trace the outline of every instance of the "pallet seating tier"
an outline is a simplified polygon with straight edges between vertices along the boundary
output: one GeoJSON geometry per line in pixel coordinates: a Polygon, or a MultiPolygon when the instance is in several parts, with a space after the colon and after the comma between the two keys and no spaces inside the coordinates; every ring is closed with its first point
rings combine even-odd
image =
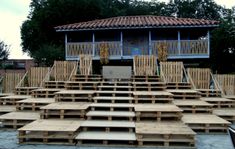
{"type": "Polygon", "coordinates": [[[174,147],[178,146],[183,147],[194,147],[195,145],[195,137],[196,133],[193,131],[186,125],[180,122],[170,122],[172,123],[166,122],[137,122],[136,125],[136,135],[139,147],[140,146],[155,146],[170,147],[174,147]]]}
{"type": "Polygon", "coordinates": [[[97,90],[97,85],[98,87],[99,82],[90,81],[88,82],[86,81],[82,82],[69,81],[65,82],[65,88],[68,90],[97,90]]]}
{"type": "Polygon", "coordinates": [[[84,75],[76,74],[78,75],[73,75],[71,80],[77,82],[91,82],[89,81],[94,82],[98,82],[102,81],[102,76],[100,75],[84,75]]]}
{"type": "Polygon", "coordinates": [[[99,96],[112,97],[132,97],[133,92],[131,91],[95,91],[95,95],[99,97],[99,96]]]}
{"type": "Polygon", "coordinates": [[[8,106],[4,105],[0,105],[0,115],[2,115],[7,113],[16,111],[16,107],[14,105],[12,106],[13,105],[8,106]]]}
{"type": "Polygon", "coordinates": [[[212,113],[213,108],[213,104],[211,104],[201,100],[174,100],[173,103],[177,106],[182,109],[184,113],[212,113]]]}
{"type": "Polygon", "coordinates": [[[134,98],[132,97],[114,97],[104,96],[100,96],[98,97],[93,97],[93,101],[96,103],[130,103],[130,104],[134,102],[134,98]]]}
{"type": "Polygon", "coordinates": [[[109,85],[103,86],[105,85],[100,86],[102,85],[98,86],[98,89],[101,91],[132,91],[132,86],[128,85],[129,86],[118,85],[120,86],[116,85],[112,85],[114,86],[109,85]]]}
{"type": "Polygon", "coordinates": [[[134,112],[126,111],[89,111],[86,115],[87,119],[90,120],[110,120],[108,121],[116,120],[120,120],[133,121],[135,117],[135,113],[134,112]]]}
{"type": "Polygon", "coordinates": [[[205,101],[214,105],[214,108],[224,108],[228,107],[226,108],[231,108],[235,107],[235,101],[230,99],[224,98],[213,97],[209,97],[207,98],[201,98],[201,100],[205,101]]]}
{"type": "Polygon", "coordinates": [[[224,109],[215,109],[213,110],[213,114],[214,114],[230,122],[234,124],[235,122],[235,109],[233,108],[228,108],[230,109],[226,108],[222,108],[224,109]]]}
{"type": "Polygon", "coordinates": [[[226,133],[227,131],[228,125],[232,124],[231,123],[215,115],[209,114],[183,114],[182,121],[186,124],[192,129],[196,132],[199,133],[226,133]]]}
{"type": "Polygon", "coordinates": [[[16,105],[16,102],[24,99],[30,98],[32,96],[24,95],[9,95],[11,96],[1,97],[0,100],[0,105],[16,105]]]}
{"type": "Polygon", "coordinates": [[[40,113],[36,112],[10,112],[12,113],[8,113],[0,116],[0,121],[1,121],[3,126],[6,127],[8,127],[16,129],[34,121],[40,118],[40,113]]]}
{"type": "Polygon", "coordinates": [[[18,95],[31,95],[32,90],[34,90],[39,88],[41,87],[18,87],[15,89],[15,93],[18,95]]]}
{"type": "Polygon", "coordinates": [[[88,103],[83,103],[79,102],[75,103],[71,102],[58,102],[47,105],[41,108],[42,111],[41,116],[42,119],[56,118],[63,119],[84,119],[90,104],[88,103]]]}
{"type": "Polygon", "coordinates": [[[158,121],[158,122],[167,120],[168,121],[178,121],[180,120],[182,116],[182,111],[184,111],[175,105],[171,104],[136,104],[135,106],[136,120],[137,122],[142,121],[158,121]]]}
{"type": "Polygon", "coordinates": [[[63,89],[65,88],[65,81],[45,81],[44,84],[45,89],[46,88],[50,88],[63,89]]]}
{"type": "Polygon", "coordinates": [[[29,99],[25,99],[23,100],[17,101],[16,106],[16,110],[19,111],[40,111],[40,108],[47,105],[55,102],[55,99],[53,98],[27,98],[29,99]]]}
{"type": "Polygon", "coordinates": [[[191,83],[187,82],[168,82],[167,84],[166,82],[167,89],[191,89],[192,87],[191,83]]]}
{"type": "Polygon", "coordinates": [[[61,89],[51,88],[39,88],[41,89],[32,90],[32,96],[35,98],[54,98],[55,94],[54,93],[61,91],[61,89]]]}
{"type": "Polygon", "coordinates": [[[166,90],[169,92],[173,94],[173,98],[176,99],[198,99],[202,96],[200,96],[200,92],[196,91],[197,90],[184,89],[178,90],[179,89],[175,90],[166,90]]]}
{"type": "Polygon", "coordinates": [[[166,89],[166,84],[163,82],[134,82],[132,83],[133,87],[133,90],[136,91],[162,91],[166,89]]]}
{"type": "Polygon", "coordinates": [[[92,103],[91,105],[90,103],[91,111],[134,111],[134,104],[124,103],[92,103]]]}
{"type": "Polygon", "coordinates": [[[161,82],[161,77],[157,75],[149,75],[151,76],[147,75],[134,75],[133,77],[132,75],[131,81],[134,82],[161,82]]]}
{"type": "Polygon", "coordinates": [[[74,145],[75,143],[74,138],[77,136],[81,122],[77,120],[37,120],[33,122],[19,129],[18,128],[19,134],[18,138],[20,144],[65,144],[74,145]]]}
{"type": "Polygon", "coordinates": [[[202,97],[221,97],[222,95],[221,90],[211,89],[195,89],[200,92],[202,97]]]}
{"type": "Polygon", "coordinates": [[[55,93],[56,102],[92,102],[92,98],[94,93],[94,91],[90,91],[78,90],[63,90],[55,93]]]}

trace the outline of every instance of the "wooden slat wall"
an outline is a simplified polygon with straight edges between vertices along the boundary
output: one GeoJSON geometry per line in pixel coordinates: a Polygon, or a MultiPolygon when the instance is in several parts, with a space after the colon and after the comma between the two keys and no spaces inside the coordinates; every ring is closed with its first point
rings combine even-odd
{"type": "Polygon", "coordinates": [[[208,68],[188,68],[187,71],[191,78],[194,84],[197,89],[210,89],[211,74],[211,70],[208,68]]]}
{"type": "Polygon", "coordinates": [[[216,79],[219,84],[225,95],[235,95],[235,75],[221,74],[216,74],[218,75],[214,75],[216,79]]]}
{"type": "Polygon", "coordinates": [[[144,56],[134,56],[134,61],[133,65],[134,69],[134,75],[155,75],[155,73],[157,69],[157,64],[156,66],[157,60],[156,56],[150,55],[152,56],[148,56],[142,55],[144,56]]]}
{"type": "Polygon", "coordinates": [[[15,88],[21,80],[24,74],[25,73],[7,73],[4,75],[3,82],[3,93],[13,93],[15,89],[15,88]]]}
{"type": "Polygon", "coordinates": [[[183,62],[161,62],[160,64],[161,70],[164,74],[166,81],[167,82],[182,82],[183,80],[183,62]]]}
{"type": "Polygon", "coordinates": [[[80,74],[84,75],[88,75],[92,74],[92,56],[90,55],[80,55],[80,67],[79,65],[80,74]]]}
{"type": "Polygon", "coordinates": [[[55,61],[54,63],[53,70],[51,72],[50,77],[53,77],[53,81],[67,81],[69,78],[73,70],[77,63],[73,61],[55,61]]]}
{"type": "Polygon", "coordinates": [[[49,72],[50,68],[51,67],[31,67],[28,74],[28,82],[30,87],[40,87],[41,83],[45,77],[48,72],[49,72]]]}

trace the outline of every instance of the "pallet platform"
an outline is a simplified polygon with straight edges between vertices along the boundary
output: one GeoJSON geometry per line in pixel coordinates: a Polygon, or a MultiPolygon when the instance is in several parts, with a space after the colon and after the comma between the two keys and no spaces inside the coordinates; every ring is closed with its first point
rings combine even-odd
{"type": "Polygon", "coordinates": [[[143,75],[139,76],[140,75],[134,75],[134,77],[133,75],[131,79],[133,83],[134,82],[160,82],[161,80],[160,76],[156,75],[152,76],[145,75],[141,76],[143,75]]]}
{"type": "Polygon", "coordinates": [[[166,89],[166,84],[163,82],[132,82],[134,92],[135,91],[162,91],[166,89]]]}
{"type": "Polygon", "coordinates": [[[89,81],[94,81],[98,82],[102,81],[102,76],[100,75],[82,75],[76,74],[78,75],[73,75],[71,80],[74,81],[79,81],[77,82],[82,81],[84,82],[89,81]]]}
{"type": "Polygon", "coordinates": [[[101,96],[116,97],[131,97],[133,92],[131,91],[95,91],[95,95],[97,96],[101,96]]]}
{"type": "Polygon", "coordinates": [[[44,83],[44,87],[47,88],[51,88],[64,89],[65,87],[65,81],[45,81],[44,83]]]}
{"type": "Polygon", "coordinates": [[[60,90],[62,89],[58,89],[54,88],[56,89],[52,88],[42,88],[40,89],[32,90],[32,96],[36,98],[54,98],[56,92],[62,91],[60,90]]]}
{"type": "Polygon", "coordinates": [[[170,90],[166,90],[169,92],[173,94],[173,98],[176,99],[199,99],[201,97],[199,92],[195,90],[185,89],[178,89],[172,90],[172,89],[170,90]]]}
{"type": "Polygon", "coordinates": [[[135,102],[136,104],[139,103],[154,103],[152,104],[157,103],[171,103],[173,99],[173,94],[170,93],[165,91],[154,91],[150,92],[146,91],[134,91],[133,93],[135,102]]]}
{"type": "Polygon", "coordinates": [[[92,96],[93,98],[94,91],[90,91],[78,90],[62,90],[64,91],[60,91],[55,93],[55,97],[57,102],[91,102],[92,100],[92,96]]]}
{"type": "Polygon", "coordinates": [[[16,107],[14,106],[10,106],[2,105],[4,106],[0,106],[0,115],[6,114],[7,113],[16,111],[16,107]]]}
{"type": "Polygon", "coordinates": [[[222,95],[221,91],[220,90],[210,89],[195,89],[200,92],[202,97],[221,97],[222,95]]]}
{"type": "Polygon", "coordinates": [[[108,121],[117,120],[122,120],[133,121],[134,116],[135,118],[135,114],[134,112],[120,111],[90,111],[86,114],[87,120],[110,120],[108,121]]]}
{"type": "Polygon", "coordinates": [[[12,93],[0,93],[0,97],[3,97],[15,95],[12,93]]]}
{"type": "Polygon", "coordinates": [[[191,89],[192,87],[190,83],[188,82],[169,82],[166,84],[168,90],[169,89],[191,89]]]}
{"type": "Polygon", "coordinates": [[[105,146],[109,145],[113,145],[118,146],[116,145],[126,146],[133,145],[136,140],[136,137],[134,131],[133,133],[127,132],[98,132],[90,131],[92,132],[87,131],[89,132],[81,132],[77,135],[76,140],[78,141],[78,145],[96,145],[94,146],[101,145],[105,145],[105,146]]]}
{"type": "Polygon", "coordinates": [[[91,105],[90,103],[91,110],[94,111],[134,111],[134,104],[122,103],[92,103],[91,105]]]}
{"type": "Polygon", "coordinates": [[[226,133],[228,125],[231,123],[215,115],[209,114],[183,114],[182,121],[186,124],[192,129],[196,132],[207,133],[226,133]]]}
{"type": "Polygon", "coordinates": [[[182,109],[184,113],[212,113],[213,108],[213,104],[211,104],[201,100],[174,100],[173,103],[177,106],[182,109]]]}
{"type": "Polygon", "coordinates": [[[19,111],[40,111],[40,108],[47,105],[55,102],[55,99],[53,98],[27,98],[29,99],[25,99],[23,100],[17,101],[16,106],[16,110],[19,111]]]}
{"type": "Polygon", "coordinates": [[[77,102],[79,103],[67,102],[57,102],[50,104],[46,106],[42,107],[41,108],[42,111],[41,116],[42,119],[54,118],[65,119],[82,119],[82,121],[85,117],[85,116],[90,104],[89,103],[85,103],[77,102]]]}
{"type": "Polygon", "coordinates": [[[196,133],[190,128],[186,125],[181,122],[137,122],[136,125],[136,135],[139,147],[140,146],[149,146],[147,145],[153,146],[172,147],[172,148],[180,146],[181,147],[194,147],[196,142],[195,141],[195,137],[196,133]]]}
{"type": "Polygon", "coordinates": [[[98,97],[93,97],[93,101],[96,103],[131,103],[129,104],[133,103],[134,99],[133,97],[114,97],[104,96],[100,96],[98,97]]]}
{"type": "Polygon", "coordinates": [[[100,86],[132,86],[132,82],[128,81],[102,81],[101,83],[100,81],[100,86]]]}
{"type": "Polygon", "coordinates": [[[135,124],[134,122],[126,121],[115,121],[99,120],[85,120],[81,125],[82,130],[85,131],[95,131],[112,132],[134,132],[135,128],[135,124]]]}
{"type": "Polygon", "coordinates": [[[234,124],[235,124],[235,109],[234,108],[232,109],[224,108],[226,109],[215,109],[213,110],[213,114],[214,114],[234,124]]]}
{"type": "Polygon", "coordinates": [[[77,135],[78,134],[80,125],[82,122],[77,120],[37,120],[33,122],[19,129],[18,128],[19,136],[18,134],[19,143],[22,144],[65,144],[74,145],[75,143],[74,139],[77,135]]]}
{"type": "Polygon", "coordinates": [[[69,90],[97,90],[97,86],[99,85],[99,82],[90,81],[88,82],[81,82],[67,81],[65,84],[66,89],[69,90]]]}
{"type": "Polygon", "coordinates": [[[12,113],[8,113],[0,116],[0,121],[1,121],[3,126],[6,127],[8,127],[16,129],[19,127],[21,127],[31,122],[40,118],[40,114],[37,112],[10,112],[12,113]]]}
{"type": "Polygon", "coordinates": [[[31,95],[31,91],[37,89],[41,87],[16,87],[15,90],[16,95],[31,95]]]}
{"type": "Polygon", "coordinates": [[[175,105],[171,104],[137,104],[135,105],[136,121],[138,122],[143,120],[148,121],[162,121],[166,120],[171,121],[178,121],[180,120],[182,116],[182,111],[184,111],[175,105]]]}
{"type": "Polygon", "coordinates": [[[24,95],[10,95],[12,96],[1,97],[0,100],[0,105],[16,105],[16,102],[24,99],[30,98],[32,96],[24,95]]]}
{"type": "Polygon", "coordinates": [[[214,97],[209,97],[205,98],[202,98],[200,99],[209,103],[214,104],[214,108],[230,108],[235,107],[235,100],[227,99],[228,98],[214,97]]]}
{"type": "Polygon", "coordinates": [[[231,100],[235,100],[235,95],[226,95],[222,97],[224,98],[231,99],[231,100]]]}
{"type": "Polygon", "coordinates": [[[106,86],[98,86],[98,89],[101,91],[132,91],[132,86],[121,86],[113,85],[115,86],[108,85],[106,86]]]}

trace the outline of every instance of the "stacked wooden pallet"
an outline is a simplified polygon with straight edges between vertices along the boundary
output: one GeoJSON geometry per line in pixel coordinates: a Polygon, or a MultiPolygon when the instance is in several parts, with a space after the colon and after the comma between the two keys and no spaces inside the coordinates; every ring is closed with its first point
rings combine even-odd
{"type": "Polygon", "coordinates": [[[50,88],[55,89],[53,88],[60,89],[64,89],[65,87],[65,81],[45,81],[44,84],[45,89],[46,88],[50,88]]]}
{"type": "Polygon", "coordinates": [[[198,89],[196,90],[200,92],[202,97],[221,97],[222,95],[221,90],[215,89],[198,89]]]}
{"type": "Polygon", "coordinates": [[[98,87],[99,82],[95,81],[91,81],[87,82],[81,81],[77,82],[79,81],[74,82],[76,81],[69,81],[65,82],[65,88],[68,90],[97,90],[97,85],[98,87]]]}
{"type": "Polygon", "coordinates": [[[40,87],[17,87],[15,91],[16,94],[19,95],[31,95],[32,90],[38,89],[40,87]]]}
{"type": "Polygon", "coordinates": [[[167,85],[167,89],[191,89],[192,87],[191,83],[187,82],[168,82],[167,85]]]}
{"type": "Polygon", "coordinates": [[[132,83],[133,87],[133,90],[136,91],[162,91],[166,89],[166,84],[163,82],[134,82],[132,83]]]}
{"type": "Polygon", "coordinates": [[[12,95],[8,96],[2,97],[0,99],[0,105],[16,105],[16,102],[24,99],[30,98],[32,96],[24,95],[12,95]]]}
{"type": "Polygon", "coordinates": [[[212,104],[214,105],[214,108],[234,108],[235,106],[235,101],[230,99],[217,97],[209,97],[207,98],[201,98],[202,100],[212,104]]]}
{"type": "Polygon", "coordinates": [[[83,75],[75,74],[77,75],[73,75],[71,81],[78,82],[98,82],[102,81],[102,76],[100,75],[83,75]]]}
{"type": "Polygon", "coordinates": [[[131,79],[132,82],[160,82],[161,81],[161,77],[157,75],[133,75],[131,79]]]}
{"type": "Polygon", "coordinates": [[[94,91],[90,91],[78,90],[63,90],[55,93],[55,98],[57,102],[91,102],[92,100],[92,96],[93,98],[94,91]]]}
{"type": "Polygon", "coordinates": [[[224,108],[220,109],[215,109],[213,110],[213,114],[214,114],[230,122],[234,124],[235,122],[235,109],[233,108],[224,108]]]}
{"type": "Polygon", "coordinates": [[[16,110],[19,111],[40,111],[40,108],[47,105],[55,102],[55,99],[53,98],[27,98],[29,99],[25,99],[23,100],[17,101],[16,106],[16,110]]]}
{"type": "Polygon", "coordinates": [[[199,99],[201,97],[199,92],[195,90],[183,89],[178,90],[178,89],[176,90],[166,90],[169,92],[173,94],[173,98],[176,99],[199,99]]]}
{"type": "Polygon", "coordinates": [[[32,94],[31,95],[35,98],[54,98],[56,92],[58,92],[62,89],[52,88],[39,88],[41,89],[32,90],[32,94]]]}

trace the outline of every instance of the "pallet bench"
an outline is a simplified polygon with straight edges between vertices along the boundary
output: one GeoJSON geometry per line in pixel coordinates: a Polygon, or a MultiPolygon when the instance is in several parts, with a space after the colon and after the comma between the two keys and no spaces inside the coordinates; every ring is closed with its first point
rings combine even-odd
{"type": "Polygon", "coordinates": [[[146,91],[135,91],[133,92],[134,98],[134,100],[136,104],[141,103],[154,103],[152,104],[157,103],[171,103],[173,99],[172,96],[174,96],[170,93],[165,91],[154,91],[150,92],[146,91]]]}
{"type": "Polygon", "coordinates": [[[91,111],[134,111],[134,104],[122,103],[92,103],[91,105],[90,103],[91,111]]]}
{"type": "Polygon", "coordinates": [[[136,125],[136,133],[137,141],[139,146],[153,146],[170,147],[174,148],[175,147],[194,147],[195,145],[195,137],[196,133],[186,125],[181,122],[137,122],[136,125]]]}
{"type": "Polygon", "coordinates": [[[174,100],[173,103],[177,106],[182,109],[184,113],[212,113],[213,108],[213,104],[211,104],[201,100],[174,100]]]}
{"type": "Polygon", "coordinates": [[[101,83],[100,81],[100,86],[132,86],[132,82],[128,81],[102,81],[101,83]]]}
{"type": "Polygon", "coordinates": [[[56,102],[91,102],[92,100],[92,96],[93,98],[94,91],[90,91],[78,90],[62,90],[64,91],[56,92],[55,95],[56,102]]]}
{"type": "Polygon", "coordinates": [[[228,125],[231,123],[215,115],[209,114],[183,114],[182,121],[186,124],[192,129],[196,132],[199,133],[226,133],[228,125]]]}
{"type": "Polygon", "coordinates": [[[1,97],[0,100],[0,105],[16,105],[16,102],[24,99],[30,98],[32,96],[24,95],[10,95],[12,96],[1,97]]]}
{"type": "Polygon", "coordinates": [[[166,84],[163,82],[132,82],[134,92],[135,91],[162,91],[166,89],[166,84]]]}
{"type": "Polygon", "coordinates": [[[7,113],[16,111],[16,107],[14,106],[12,106],[0,105],[0,115],[6,114],[7,113]]]}
{"type": "Polygon", "coordinates": [[[40,89],[32,90],[32,96],[36,98],[54,98],[56,92],[62,91],[60,90],[62,89],[50,88],[42,88],[40,89]]]}
{"type": "Polygon", "coordinates": [[[131,82],[160,82],[161,80],[160,76],[156,75],[152,76],[148,76],[146,75],[142,76],[134,75],[136,76],[132,76],[131,80],[133,81],[131,82]]]}
{"type": "Polygon", "coordinates": [[[34,90],[39,88],[41,87],[16,87],[15,89],[15,93],[18,95],[31,95],[32,90],[34,90]]]}
{"type": "Polygon", "coordinates": [[[78,75],[73,75],[72,77],[72,81],[81,81],[85,82],[86,81],[94,81],[98,82],[102,81],[102,76],[100,75],[80,75],[76,74],[78,75]]]}
{"type": "Polygon", "coordinates": [[[16,110],[19,111],[27,111],[25,110],[34,111],[40,111],[40,108],[47,105],[55,102],[55,99],[53,98],[29,98],[27,99],[22,100],[18,101],[17,100],[16,106],[16,110]]]}
{"type": "Polygon", "coordinates": [[[134,116],[135,118],[135,114],[134,112],[120,111],[90,111],[86,114],[87,120],[110,120],[108,121],[117,120],[122,120],[133,121],[134,116]]]}
{"type": "Polygon", "coordinates": [[[212,89],[195,89],[200,92],[202,97],[221,97],[222,94],[220,90],[212,89]]]}
{"type": "Polygon", "coordinates": [[[190,83],[188,82],[167,82],[166,86],[167,84],[167,89],[191,89],[192,87],[190,83]]]}
{"type": "Polygon", "coordinates": [[[65,81],[45,81],[44,83],[44,87],[47,88],[51,88],[64,89],[65,87],[65,81]]]}
{"type": "Polygon", "coordinates": [[[214,105],[214,108],[230,108],[235,107],[235,100],[227,99],[228,98],[214,97],[208,97],[204,98],[201,98],[201,100],[205,101],[214,105]]]}
{"type": "Polygon", "coordinates": [[[15,95],[12,93],[0,93],[0,97],[3,97],[15,95]]]}
{"type": "Polygon", "coordinates": [[[88,82],[81,82],[67,81],[65,84],[66,89],[69,90],[97,90],[97,86],[99,85],[99,82],[90,81],[88,82]]]}
{"type": "Polygon", "coordinates": [[[134,99],[133,97],[114,97],[104,96],[100,96],[98,97],[93,97],[94,104],[95,103],[131,103],[129,104],[133,103],[134,99]]]}
{"type": "Polygon", "coordinates": [[[12,113],[8,113],[0,116],[0,121],[1,121],[3,126],[5,127],[9,127],[14,129],[18,129],[16,128],[21,127],[31,122],[40,118],[40,114],[37,112],[10,112],[12,113]]]}
{"type": "Polygon", "coordinates": [[[116,145],[125,146],[133,145],[136,140],[136,137],[134,131],[133,133],[127,132],[100,132],[90,131],[92,132],[87,131],[89,132],[82,132],[77,135],[76,139],[78,143],[76,144],[79,145],[93,145],[97,146],[98,145],[105,145],[105,146],[109,145],[113,145],[118,146],[116,145]]]}
{"type": "Polygon", "coordinates": [[[98,86],[98,89],[101,91],[131,91],[132,90],[132,86],[121,86],[113,85],[115,86],[107,85],[108,86],[101,85],[103,86],[98,86]]]}
{"type": "Polygon", "coordinates": [[[83,120],[85,117],[85,116],[90,104],[88,103],[83,103],[79,102],[75,103],[71,102],[57,102],[53,103],[43,107],[41,107],[42,112],[41,113],[41,118],[44,119],[54,118],[65,119],[79,119],[83,120]]]}
{"type": "Polygon", "coordinates": [[[173,89],[175,90],[171,89],[173,90],[166,90],[169,92],[173,94],[173,98],[176,99],[199,99],[201,97],[199,92],[195,90],[185,89],[173,89]]]}
{"type": "Polygon", "coordinates": [[[116,97],[132,97],[132,91],[95,91],[95,95],[97,96],[101,96],[116,97]]]}
{"type": "Polygon", "coordinates": [[[75,141],[74,140],[78,133],[81,122],[77,120],[37,120],[19,129],[18,130],[19,133],[18,138],[20,144],[63,144],[74,145],[75,141]]]}
{"type": "Polygon", "coordinates": [[[224,108],[226,109],[215,109],[213,110],[213,114],[214,114],[230,122],[234,124],[235,122],[235,109],[234,108],[232,109],[224,108]]]}
{"type": "Polygon", "coordinates": [[[138,122],[143,120],[148,121],[166,121],[164,120],[171,121],[178,121],[180,120],[182,116],[182,111],[184,111],[175,105],[171,104],[137,104],[135,105],[136,121],[138,122]]]}

